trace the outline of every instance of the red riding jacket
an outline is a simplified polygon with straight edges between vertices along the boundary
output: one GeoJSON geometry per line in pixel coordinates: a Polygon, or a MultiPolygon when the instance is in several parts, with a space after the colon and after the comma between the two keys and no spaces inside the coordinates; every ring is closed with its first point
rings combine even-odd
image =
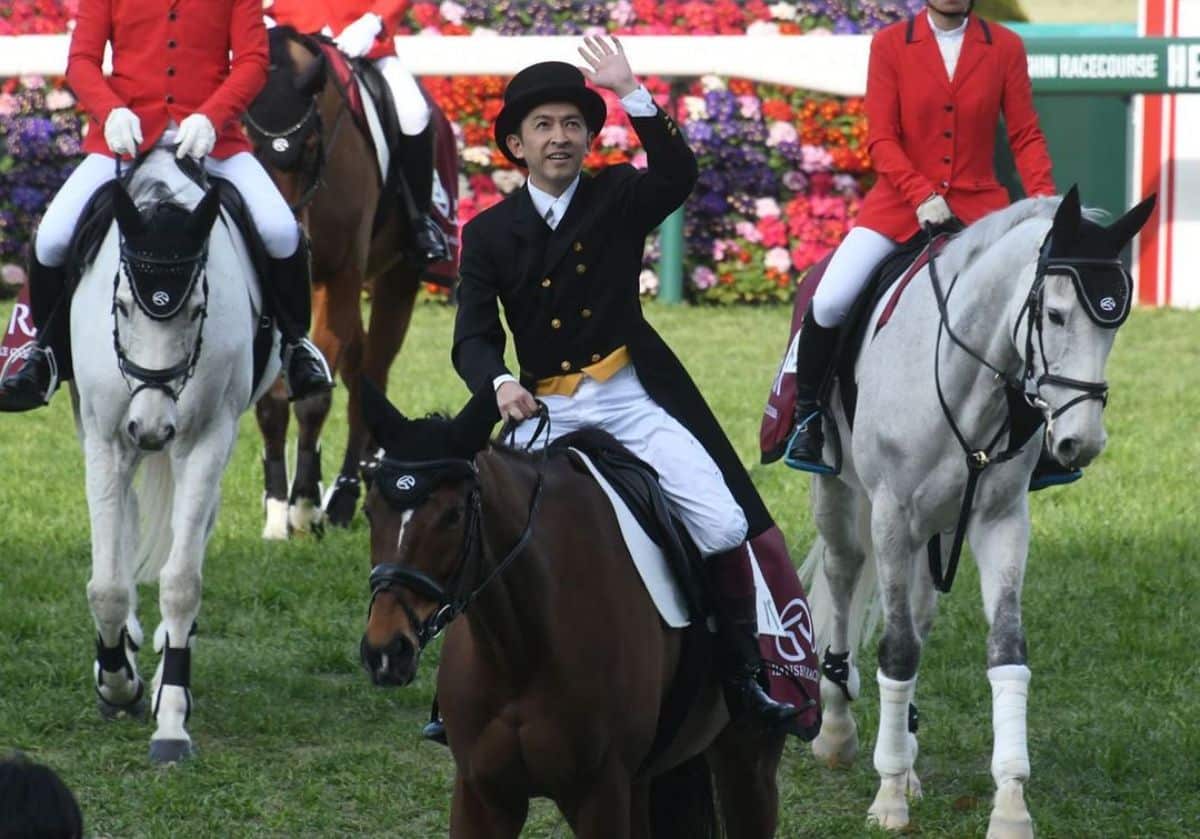
{"type": "Polygon", "coordinates": [[[871,45],[866,100],[869,151],[879,179],[864,201],[856,223],[899,241],[918,232],[915,208],[933,193],[942,194],[957,217],[967,224],[1009,204],[1009,194],[996,178],[993,159],[998,118],[1003,113],[1011,149],[1027,195],[1049,195],[1055,192],[1050,157],[1033,105],[1025,51],[1019,36],[1004,27],[970,16],[952,82],[946,75],[945,64],[925,12],[910,21],[896,23],[876,33],[871,45]]]}
{"type": "Polygon", "coordinates": [[[251,148],[238,120],[267,81],[268,50],[260,0],[81,0],[69,53],[67,80],[93,121],[83,144],[84,151],[111,156],[104,139],[103,126],[112,109],[128,107],[140,118],[143,137],[140,152],[153,147],[172,119],[177,124],[194,112],[208,116],[218,135],[212,156],[221,159],[251,148]],[[105,45],[112,42],[112,76],[106,79],[102,71],[105,45]]]}
{"type": "Polygon", "coordinates": [[[275,0],[264,12],[275,20],[277,24],[290,26],[302,33],[317,33],[327,26],[337,36],[343,29],[366,13],[374,13],[382,19],[383,27],[367,57],[372,60],[396,54],[393,39],[397,33],[399,22],[408,6],[408,0],[275,0]]]}

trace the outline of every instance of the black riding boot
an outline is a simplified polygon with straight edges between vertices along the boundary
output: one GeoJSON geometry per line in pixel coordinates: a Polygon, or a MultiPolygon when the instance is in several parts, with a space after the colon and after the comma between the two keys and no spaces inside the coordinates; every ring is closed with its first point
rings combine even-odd
{"type": "Polygon", "coordinates": [[[444,232],[430,215],[432,200],[435,155],[434,142],[435,127],[432,120],[418,135],[403,135],[401,166],[403,177],[408,193],[409,212],[412,229],[412,246],[417,255],[428,263],[441,261],[449,258],[449,246],[444,232]]]}
{"type": "Polygon", "coordinates": [[[705,563],[717,613],[716,666],[725,689],[725,698],[732,719],[746,714],[771,728],[785,726],[801,712],[792,704],[777,702],[768,695],[759,680],[762,665],[757,636],[757,612],[754,583],[747,546],[743,544],[735,549],[705,558],[705,563]]]}
{"type": "Polygon", "coordinates": [[[283,340],[282,354],[283,372],[289,400],[294,401],[328,391],[334,386],[329,368],[322,354],[307,338],[307,330],[311,317],[310,257],[306,238],[302,234],[295,254],[282,259],[271,258],[264,291],[269,308],[275,319],[283,340]]]}
{"type": "Polygon", "coordinates": [[[786,465],[796,469],[825,474],[834,474],[837,470],[823,461],[824,436],[822,430],[821,408],[818,402],[820,390],[829,368],[836,345],[839,331],[837,327],[824,327],[817,324],[811,306],[804,317],[797,349],[796,374],[796,404],[795,409],[796,429],[789,441],[785,456],[786,465]]]}
{"type": "Polygon", "coordinates": [[[20,412],[38,408],[48,403],[59,382],[69,376],[69,298],[65,268],[42,265],[35,256],[30,259],[30,269],[28,282],[32,320],[37,331],[37,340],[21,370],[0,382],[0,412],[20,412]]]}

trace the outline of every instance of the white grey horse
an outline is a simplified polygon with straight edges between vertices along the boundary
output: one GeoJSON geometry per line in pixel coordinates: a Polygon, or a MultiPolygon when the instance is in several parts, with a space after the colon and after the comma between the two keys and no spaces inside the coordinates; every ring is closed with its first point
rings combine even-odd
{"type": "Polygon", "coordinates": [[[859,394],[851,428],[843,401],[832,399],[839,435],[846,443],[841,475],[813,478],[813,511],[819,535],[804,569],[816,575],[811,596],[818,642],[826,649],[821,687],[825,722],[812,750],[829,765],[848,765],[857,754],[857,730],[849,705],[860,689],[855,652],[882,608],[883,631],[878,650],[880,726],[873,759],[881,781],[867,821],[892,830],[909,824],[908,797],[919,797],[914,695],[921,648],[934,620],[939,588],[947,590],[957,556],[956,536],[967,538],[980,573],[984,608],[988,622],[987,675],[992,687],[994,742],[991,768],[996,787],[988,837],[1030,837],[1034,831],[1023,793],[1030,771],[1026,735],[1026,698],[1030,678],[1021,613],[1021,591],[1031,531],[1026,489],[1043,441],[1057,460],[1070,468],[1085,466],[1104,449],[1105,367],[1117,328],[1128,314],[1133,287],[1117,256],[1150,215],[1153,196],[1106,228],[1082,211],[1074,188],[1065,197],[1025,199],[970,226],[909,283],[887,325],[875,332],[882,305],[873,314],[853,372],[859,394]]]}
{"type": "MultiPolygon", "coordinates": [[[[251,352],[260,309],[252,265],[241,236],[220,211],[217,189],[203,190],[180,171],[170,151],[154,151],[134,174],[128,188],[114,186],[115,219],[82,277],[71,307],[71,342],[75,361],[76,423],[86,462],[86,485],[92,536],[92,575],[86,590],[98,633],[94,678],[101,711],[108,716],[144,713],[143,686],[134,655],[144,639],[136,614],[137,582],[158,579],[161,620],[153,641],[162,654],[151,688],[151,709],[158,723],[150,744],[150,760],[166,764],[187,756],[193,750],[185,725],[191,710],[190,655],[201,596],[201,568],[218,507],[220,482],[235,443],[239,417],[255,400],[251,352]],[[133,478],[140,465],[142,474],[137,490],[133,478]]],[[[278,352],[271,351],[264,381],[271,382],[278,373],[278,352]]]]}

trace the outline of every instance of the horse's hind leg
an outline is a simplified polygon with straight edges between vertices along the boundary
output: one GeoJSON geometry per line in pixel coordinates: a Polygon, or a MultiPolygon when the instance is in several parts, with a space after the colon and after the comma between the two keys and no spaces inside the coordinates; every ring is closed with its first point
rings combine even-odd
{"type": "Polygon", "coordinates": [[[972,524],[968,534],[980,573],[984,609],[990,628],[988,639],[988,677],[992,688],[994,741],[991,770],[997,788],[987,834],[989,839],[1026,839],[1033,836],[1032,821],[1024,800],[1024,788],[1030,776],[1027,736],[1027,695],[1031,672],[1027,665],[1025,636],[1021,614],[1021,595],[1029,538],[1029,519],[1026,499],[1023,492],[1014,509],[1004,517],[972,524]]]}
{"type": "Polygon", "coordinates": [[[286,440],[290,411],[283,383],[279,379],[256,404],[255,414],[264,442],[263,462],[264,472],[264,498],[263,503],[265,520],[262,539],[283,540],[288,537],[288,490],[286,452],[286,440]]]}
{"type": "Polygon", "coordinates": [[[360,410],[360,376],[364,376],[386,392],[389,371],[408,331],[419,285],[416,265],[400,264],[374,279],[369,326],[362,352],[347,352],[341,366],[342,376],[348,390],[348,437],[340,473],[324,504],[325,511],[332,525],[346,526],[353,519],[361,492],[359,474],[361,461],[370,454],[368,435],[360,410]]]}
{"type": "Polygon", "coordinates": [[[518,839],[527,817],[529,801],[523,796],[515,796],[503,802],[487,799],[458,773],[455,780],[451,806],[449,839],[518,839]]]}
{"type": "Polygon", "coordinates": [[[92,574],[87,586],[87,596],[97,630],[96,658],[93,664],[93,677],[101,713],[110,718],[123,715],[138,716],[144,715],[143,684],[138,674],[134,654],[142,642],[141,629],[134,614],[136,603],[132,564],[133,548],[128,527],[133,500],[130,488],[136,456],[112,440],[100,439],[94,432],[83,439],[86,462],[86,487],[92,535],[92,574]]]}
{"type": "Polygon", "coordinates": [[[730,839],[768,839],[776,834],[778,820],[778,795],[777,772],[786,736],[780,732],[770,732],[752,724],[730,723],[706,752],[717,788],[726,836],[730,839]]]}
{"type": "Polygon", "coordinates": [[[859,674],[856,666],[858,625],[865,621],[861,603],[856,604],[854,596],[863,571],[865,553],[859,533],[860,504],[857,492],[836,478],[818,477],[813,480],[813,503],[814,517],[824,543],[820,572],[824,579],[824,586],[815,585],[812,599],[815,610],[826,613],[814,619],[818,627],[829,627],[820,686],[823,711],[821,731],[812,744],[813,753],[818,760],[832,768],[843,768],[852,765],[858,750],[857,727],[849,704],[859,696],[859,674]],[[824,588],[826,597],[819,595],[824,588]]]}
{"type": "Polygon", "coordinates": [[[868,813],[868,820],[888,829],[900,829],[909,825],[908,799],[922,795],[919,780],[913,768],[916,755],[915,738],[909,730],[909,709],[913,700],[920,654],[920,643],[911,603],[913,565],[919,558],[909,534],[908,520],[904,507],[883,490],[873,500],[871,528],[883,608],[884,632],[879,647],[880,724],[874,754],[874,765],[880,777],[880,787],[868,813]]]}

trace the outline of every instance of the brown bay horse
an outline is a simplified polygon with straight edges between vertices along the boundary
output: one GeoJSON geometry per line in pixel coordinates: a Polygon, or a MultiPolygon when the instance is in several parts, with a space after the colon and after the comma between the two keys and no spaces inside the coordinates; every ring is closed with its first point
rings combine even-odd
{"type": "Polygon", "coordinates": [[[348,389],[348,437],[339,474],[325,501],[321,497],[320,436],[332,402],[328,393],[295,403],[299,432],[295,472],[289,493],[285,452],[290,410],[281,381],[259,401],[255,412],[264,440],[266,538],[287,538],[289,531],[319,530],[326,518],[334,525],[347,525],[354,516],[359,496],[359,468],[369,441],[359,408],[359,381],[363,376],[386,389],[388,371],[407,333],[424,265],[406,250],[409,220],[398,199],[384,188],[372,140],[352,115],[347,96],[315,39],[303,36],[286,26],[270,30],[270,72],[266,86],[250,107],[245,122],[256,153],[310,237],[313,266],[312,339],[348,389]],[[364,330],[361,303],[368,282],[371,293],[370,321],[364,330]]]}
{"type": "Polygon", "coordinates": [[[385,452],[367,470],[369,488],[364,508],[371,527],[371,606],[361,646],[362,662],[377,685],[405,685],[413,681],[424,645],[446,626],[437,690],[456,770],[450,817],[451,837],[519,837],[532,797],[551,798],[578,837],[709,837],[773,837],[777,825],[778,793],[775,776],[785,736],[743,721],[731,722],[708,656],[703,654],[683,711],[665,711],[684,656],[682,631],[706,638],[707,632],[666,628],[628,554],[610,503],[592,477],[563,454],[526,453],[487,440],[498,413],[491,393],[473,399],[458,417],[407,420],[377,390],[365,384],[363,402],[367,425],[385,452]],[[675,720],[673,736],[660,740],[658,729],[668,715],[675,720]]]}

